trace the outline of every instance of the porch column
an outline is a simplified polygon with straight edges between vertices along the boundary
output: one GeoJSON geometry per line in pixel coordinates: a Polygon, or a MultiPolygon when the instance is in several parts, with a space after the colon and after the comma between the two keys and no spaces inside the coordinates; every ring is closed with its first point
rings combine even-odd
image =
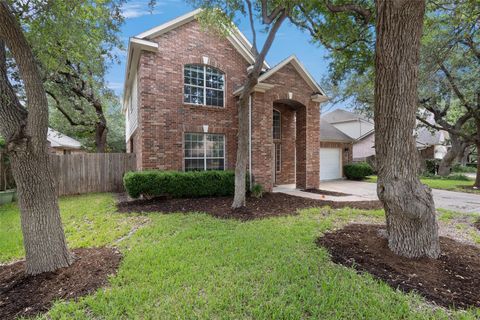
{"type": "Polygon", "coordinates": [[[308,106],[301,108],[297,111],[296,120],[297,139],[296,148],[296,184],[298,189],[319,188],[319,160],[320,142],[319,138],[320,122],[320,114],[319,103],[311,101],[308,106]]]}

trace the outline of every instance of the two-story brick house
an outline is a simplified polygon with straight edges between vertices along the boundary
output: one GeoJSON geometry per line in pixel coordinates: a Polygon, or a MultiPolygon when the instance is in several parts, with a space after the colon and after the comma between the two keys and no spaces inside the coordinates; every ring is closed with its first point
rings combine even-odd
{"type": "MultiPolygon", "coordinates": [[[[126,132],[127,152],[136,152],[138,169],[191,170],[234,169],[236,160],[237,136],[237,100],[249,68],[254,62],[250,43],[238,29],[233,29],[228,37],[222,37],[202,29],[195,17],[200,12],[197,10],[131,38],[129,43],[124,96],[124,111],[126,115],[126,132]]],[[[249,156],[248,168],[253,180],[269,190],[276,184],[296,184],[300,188],[315,188],[319,187],[320,106],[327,98],[322,90],[295,56],[291,56],[273,68],[267,64],[250,99],[249,156]]]]}

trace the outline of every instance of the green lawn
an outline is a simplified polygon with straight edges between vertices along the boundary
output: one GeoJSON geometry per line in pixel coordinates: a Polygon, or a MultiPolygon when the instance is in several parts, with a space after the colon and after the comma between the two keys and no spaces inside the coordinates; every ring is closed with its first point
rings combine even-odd
{"type": "MultiPolygon", "coordinates": [[[[61,214],[65,232],[69,246],[74,248],[98,246],[104,246],[127,234],[137,222],[140,223],[143,218],[132,215],[128,215],[115,213],[115,203],[113,197],[103,194],[91,194],[79,197],[63,197],[60,202],[61,214]]],[[[24,256],[20,220],[16,204],[0,206],[0,263],[18,259],[24,256]]]]}
{"type": "MultiPolygon", "coordinates": [[[[440,189],[454,191],[473,193],[479,193],[480,195],[480,190],[468,190],[463,188],[462,186],[473,186],[474,180],[454,180],[440,179],[420,178],[421,182],[434,189],[440,189]]],[[[377,179],[377,176],[370,176],[364,181],[368,182],[372,182],[376,183],[377,179]]]]}
{"type": "MultiPolygon", "coordinates": [[[[118,243],[124,259],[117,275],[111,278],[109,286],[75,302],[58,301],[45,318],[52,319],[453,319],[472,319],[480,317],[480,310],[448,311],[432,308],[416,295],[406,295],[367,275],[359,275],[351,269],[333,264],[326,250],[317,247],[313,241],[324,232],[353,221],[383,222],[383,211],[337,210],[327,208],[302,210],[300,215],[245,222],[217,219],[205,214],[151,214],[131,218],[114,212],[113,201],[110,195],[93,195],[61,199],[62,211],[66,224],[70,225],[69,242],[71,246],[112,243],[130,229],[127,225],[137,223],[140,219],[149,221],[129,237],[118,243]],[[109,233],[110,229],[118,229],[115,235],[98,236],[102,239],[79,240],[90,237],[89,227],[92,233],[109,233]],[[75,235],[75,227],[83,236],[75,235]]],[[[5,231],[18,238],[19,229],[3,229],[3,219],[7,218],[11,225],[17,213],[13,206],[3,208],[1,238],[5,238],[5,231]]],[[[11,249],[10,257],[21,255],[21,249],[11,249]]]]}

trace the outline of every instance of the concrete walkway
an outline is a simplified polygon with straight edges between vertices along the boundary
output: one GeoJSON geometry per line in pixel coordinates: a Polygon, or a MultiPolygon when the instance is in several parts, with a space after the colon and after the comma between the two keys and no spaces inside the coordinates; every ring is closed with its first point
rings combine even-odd
{"type": "MultiPolygon", "coordinates": [[[[328,196],[305,192],[295,189],[295,185],[283,185],[275,187],[273,192],[280,192],[296,196],[304,197],[313,199],[337,201],[363,201],[378,200],[376,193],[376,184],[374,183],[344,180],[338,180],[334,181],[329,181],[321,182],[320,189],[322,190],[338,192],[349,194],[349,196],[328,196]]],[[[445,190],[433,189],[434,202],[437,208],[441,208],[458,212],[469,213],[480,213],[480,195],[468,193],[448,191],[445,190]]]]}

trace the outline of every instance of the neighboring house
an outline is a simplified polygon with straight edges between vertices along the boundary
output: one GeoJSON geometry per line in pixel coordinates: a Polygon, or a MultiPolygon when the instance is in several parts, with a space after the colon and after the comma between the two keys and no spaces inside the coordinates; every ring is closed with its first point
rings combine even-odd
{"type": "MultiPolygon", "coordinates": [[[[361,115],[349,111],[338,109],[320,117],[324,120],[353,139],[353,161],[364,161],[369,157],[375,155],[375,138],[374,125],[373,121],[361,115]]],[[[432,132],[424,127],[419,127],[416,131],[417,148],[424,159],[443,159],[449,148],[448,141],[448,133],[444,131],[438,131],[432,132]]]]}
{"type": "MultiPolygon", "coordinates": [[[[248,72],[254,62],[250,43],[238,29],[234,28],[226,38],[204,30],[195,18],[200,11],[196,10],[190,13],[140,34],[130,39],[129,43],[125,84],[123,101],[126,118],[126,134],[127,152],[135,152],[138,170],[152,169],[171,170],[215,170],[234,169],[236,159],[238,123],[237,101],[248,72]]],[[[251,96],[249,112],[249,155],[248,168],[253,182],[262,184],[266,190],[271,190],[275,184],[295,184],[300,188],[318,188],[320,177],[320,104],[328,99],[323,91],[295,56],[291,56],[272,68],[265,62],[263,73],[251,96]]]]}
{"type": "Polygon", "coordinates": [[[437,131],[431,132],[427,127],[421,127],[417,129],[416,134],[417,148],[420,152],[422,158],[427,159],[436,159],[441,160],[445,156],[449,149],[449,145],[448,141],[449,137],[448,132],[444,131],[437,131]]]}
{"type": "Polygon", "coordinates": [[[353,143],[352,155],[353,161],[364,161],[366,158],[375,154],[374,143],[374,123],[369,119],[361,115],[341,109],[338,109],[321,116],[322,120],[326,121],[352,139],[353,143]]]}
{"type": "Polygon", "coordinates": [[[321,119],[320,124],[320,180],[328,180],[339,179],[343,177],[343,165],[352,161],[352,148],[354,139],[348,136],[323,119],[321,119]]]}
{"type": "Polygon", "coordinates": [[[341,109],[337,109],[326,114],[322,115],[322,119],[331,124],[336,128],[344,133],[353,139],[357,139],[372,131],[374,128],[374,123],[369,119],[361,115],[348,111],[341,109]]]}
{"type": "Polygon", "coordinates": [[[48,128],[47,139],[49,143],[49,149],[50,153],[59,154],[57,155],[80,153],[86,152],[82,149],[82,146],[80,142],[57,131],[51,128],[48,128]]]}

